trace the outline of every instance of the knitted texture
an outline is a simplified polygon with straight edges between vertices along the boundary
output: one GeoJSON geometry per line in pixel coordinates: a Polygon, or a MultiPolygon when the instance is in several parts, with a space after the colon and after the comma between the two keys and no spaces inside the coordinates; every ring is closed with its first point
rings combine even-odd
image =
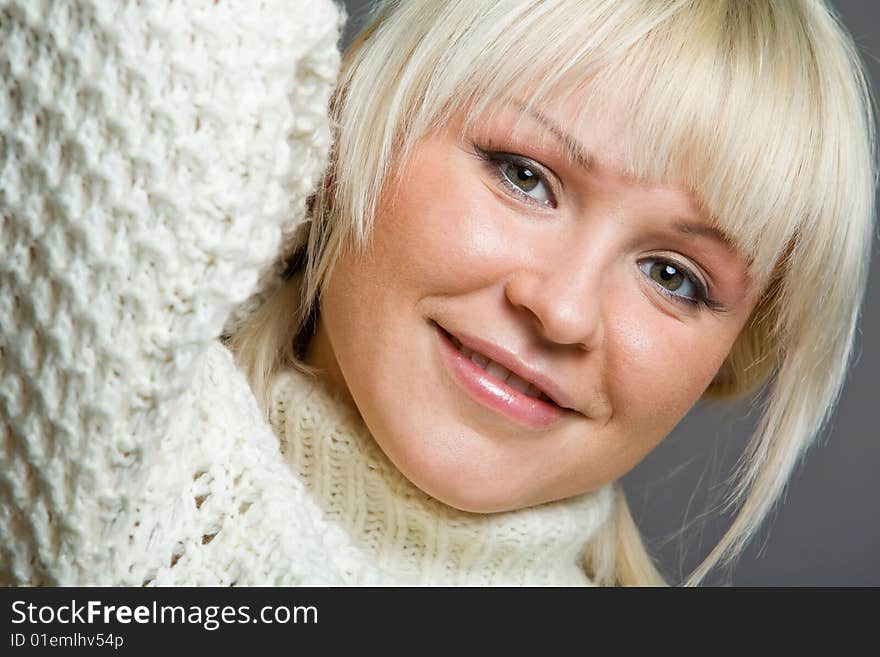
{"type": "MultiPolygon", "coordinates": [[[[152,528],[160,499],[149,498],[150,508],[136,506],[130,491],[143,490],[148,473],[162,464],[172,419],[179,420],[197,363],[226,321],[270,284],[279,252],[302,220],[305,202],[325,162],[330,139],[325,109],[338,68],[339,13],[331,0],[105,0],[0,0],[0,341],[2,445],[0,468],[0,579],[32,584],[143,583],[153,558],[169,563],[186,545],[156,545],[152,528]]],[[[194,572],[191,581],[210,580],[194,572]]]]}
{"type": "Polygon", "coordinates": [[[281,441],[281,450],[291,468],[306,485],[309,496],[323,511],[328,522],[343,527],[355,551],[346,564],[337,565],[352,576],[352,583],[371,583],[415,585],[591,585],[581,565],[581,556],[588,542],[610,517],[614,492],[610,484],[585,495],[510,512],[482,514],[459,511],[428,496],[406,479],[377,446],[356,408],[301,371],[291,370],[278,375],[273,383],[270,420],[281,441]]]}
{"type": "Polygon", "coordinates": [[[273,381],[270,425],[229,352],[216,338],[250,312],[277,282],[282,256],[303,219],[305,203],[326,160],[329,141],[326,106],[338,67],[339,12],[330,0],[78,0],[0,0],[0,441],[0,582],[36,585],[129,584],[590,584],[577,564],[582,546],[610,515],[610,487],[589,495],[506,514],[479,515],[455,511],[424,495],[399,474],[374,444],[356,411],[300,372],[283,372],[273,381]]]}

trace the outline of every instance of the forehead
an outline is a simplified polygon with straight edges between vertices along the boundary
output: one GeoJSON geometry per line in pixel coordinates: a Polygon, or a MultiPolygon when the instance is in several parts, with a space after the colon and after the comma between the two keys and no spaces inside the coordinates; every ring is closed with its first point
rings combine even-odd
{"type": "Polygon", "coordinates": [[[510,96],[492,103],[480,116],[474,118],[466,127],[464,122],[458,124],[461,136],[466,136],[467,131],[473,129],[493,135],[510,135],[514,143],[529,146],[538,144],[541,150],[562,154],[574,170],[579,170],[585,174],[600,173],[603,179],[641,187],[646,192],[660,194],[668,200],[675,198],[674,205],[684,212],[675,225],[677,231],[684,234],[712,239],[738,255],[748,264],[749,259],[739,252],[733,238],[724,231],[704,208],[696,194],[683,183],[682,178],[672,175],[661,181],[641,179],[631,174],[627,149],[631,139],[620,113],[604,113],[587,120],[579,113],[575,99],[551,98],[531,106],[516,97],[510,96]]]}
{"type": "MultiPolygon", "coordinates": [[[[478,28],[467,22],[474,48],[443,48],[441,68],[430,68],[430,84],[411,95],[413,112],[402,122],[404,153],[420,135],[444,125],[466,105],[469,123],[503,101],[518,101],[523,118],[540,112],[545,125],[559,126],[572,136],[564,146],[573,157],[587,162],[602,154],[601,164],[635,180],[687,188],[708,218],[748,260],[758,280],[767,277],[803,223],[821,201],[821,190],[810,182],[816,178],[816,112],[809,52],[802,31],[761,41],[762,30],[731,18],[731,12],[776,12],[776,8],[760,3],[698,3],[685,12],[662,3],[645,3],[645,12],[632,14],[630,4],[602,3],[609,13],[588,17],[587,4],[565,16],[543,4],[537,10],[545,23],[540,31],[526,28],[536,16],[530,11],[519,16],[486,48],[486,32],[498,27],[489,19],[478,28]]],[[[771,21],[764,25],[772,34],[780,25],[771,21]]],[[[551,128],[546,139],[562,131],[551,128]]]]}
{"type": "Polygon", "coordinates": [[[678,115],[672,107],[658,103],[646,111],[645,93],[640,100],[636,92],[598,93],[588,88],[563,89],[541,96],[528,96],[528,89],[509,93],[474,104],[467,113],[461,129],[465,131],[477,126],[491,126],[532,143],[550,144],[561,149],[571,162],[588,171],[600,171],[643,186],[672,190],[687,198],[690,208],[700,219],[700,233],[719,239],[740,255],[751,269],[759,261],[755,277],[761,278],[767,263],[781,248],[786,229],[777,223],[775,232],[771,226],[772,216],[768,215],[763,191],[751,182],[757,174],[765,185],[767,180],[755,166],[755,148],[745,143],[740,147],[735,136],[708,114],[695,121],[693,111],[678,115]],[[764,231],[765,256],[755,245],[764,231]]]}
{"type": "Polygon", "coordinates": [[[473,129],[483,130],[510,136],[519,143],[535,145],[563,154],[572,166],[585,172],[598,172],[609,178],[615,178],[647,188],[663,188],[685,197],[695,213],[706,214],[698,197],[686,184],[684,176],[673,171],[664,177],[639,176],[633,169],[631,152],[634,138],[621,111],[607,111],[587,116],[581,112],[577,96],[552,96],[530,103],[515,95],[509,95],[489,103],[480,114],[467,116],[458,126],[462,135],[473,129]]]}

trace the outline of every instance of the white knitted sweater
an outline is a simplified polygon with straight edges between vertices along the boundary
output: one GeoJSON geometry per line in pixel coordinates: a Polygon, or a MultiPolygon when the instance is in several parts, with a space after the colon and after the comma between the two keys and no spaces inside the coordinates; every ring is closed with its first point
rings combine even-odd
{"type": "Polygon", "coordinates": [[[21,584],[590,584],[578,560],[585,545],[608,520],[614,500],[610,486],[580,497],[509,513],[480,515],[457,511],[430,498],[405,480],[375,445],[356,410],[315,380],[291,370],[273,380],[270,423],[265,422],[247,383],[218,336],[252,310],[275,284],[330,144],[325,108],[338,66],[339,13],[330,0],[78,0],[0,0],[0,468],[0,581],[21,584]]]}

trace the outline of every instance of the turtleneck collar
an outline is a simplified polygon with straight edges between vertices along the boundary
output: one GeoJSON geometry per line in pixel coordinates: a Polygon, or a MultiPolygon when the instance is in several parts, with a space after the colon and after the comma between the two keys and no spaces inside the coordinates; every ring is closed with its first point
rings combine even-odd
{"type": "Polygon", "coordinates": [[[395,468],[375,442],[355,407],[315,378],[290,368],[276,376],[271,389],[270,420],[279,438],[284,457],[329,520],[342,526],[356,550],[377,567],[381,584],[446,585],[591,585],[579,561],[586,544],[609,518],[614,499],[611,484],[584,495],[515,511],[487,514],[464,512],[444,504],[418,489],[395,468]]]}

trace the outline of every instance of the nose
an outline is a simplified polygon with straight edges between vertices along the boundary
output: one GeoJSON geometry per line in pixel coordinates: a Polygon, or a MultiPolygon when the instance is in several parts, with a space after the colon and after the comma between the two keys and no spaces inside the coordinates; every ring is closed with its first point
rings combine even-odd
{"type": "Polygon", "coordinates": [[[573,345],[590,352],[600,347],[604,339],[601,268],[583,252],[575,253],[576,249],[569,249],[564,258],[555,258],[537,267],[523,267],[510,276],[505,285],[505,295],[512,305],[527,316],[530,323],[547,340],[560,345],[573,345]]]}

